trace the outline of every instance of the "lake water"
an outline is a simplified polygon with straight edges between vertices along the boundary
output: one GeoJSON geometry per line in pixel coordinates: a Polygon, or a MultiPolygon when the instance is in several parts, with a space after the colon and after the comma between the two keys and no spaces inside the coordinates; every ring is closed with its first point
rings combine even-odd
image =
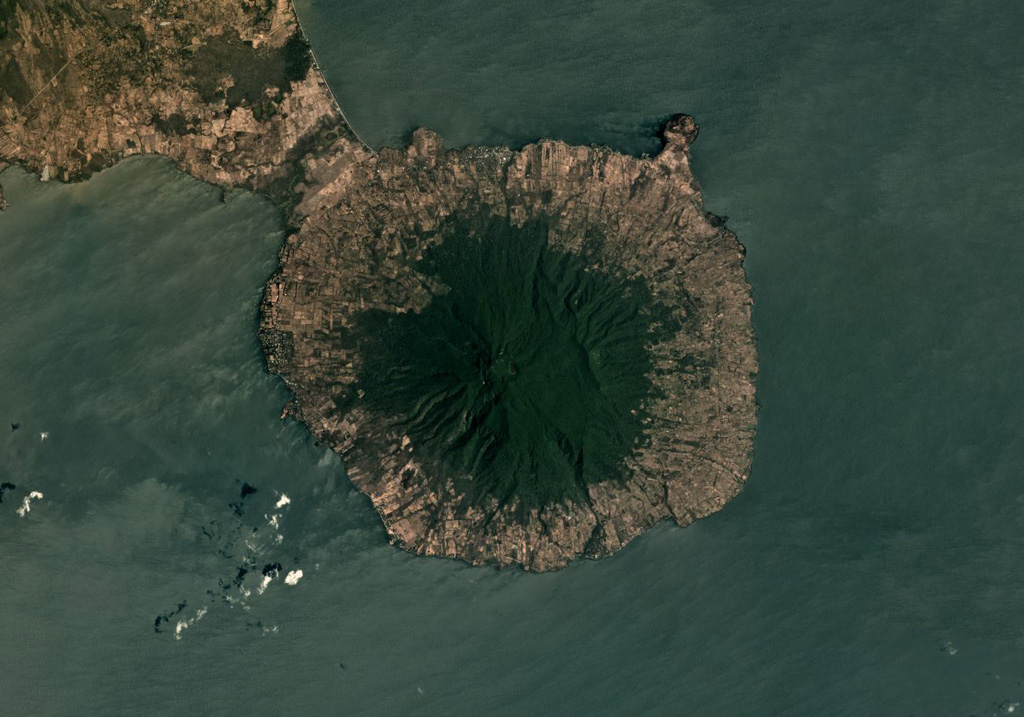
{"type": "Polygon", "coordinates": [[[1012,2],[782,3],[576,0],[351,2],[302,0],[298,7],[326,74],[360,135],[373,144],[397,144],[418,124],[439,130],[453,144],[528,141],[543,136],[651,152],[659,118],[685,110],[702,124],[694,161],[710,210],[726,215],[747,248],[761,355],[761,420],[749,486],[725,511],[683,530],[661,525],[612,558],[538,576],[412,557],[390,547],[369,502],[349,486],[337,459],[277,416],[287,394],[264,370],[254,334],[259,289],[276,261],[281,219],[268,203],[243,193],[220,194],[156,159],[129,160],[75,187],[42,184],[15,168],[1,175],[12,208],[1,215],[0,420],[21,425],[0,435],[0,482],[15,483],[0,503],[0,698],[3,714],[401,714],[992,715],[1024,702],[1024,146],[1024,7],[1012,2]],[[22,518],[16,511],[33,490],[44,494],[22,518]],[[261,595],[261,567],[281,566],[261,595]],[[242,500],[243,482],[258,490],[242,500]]]}

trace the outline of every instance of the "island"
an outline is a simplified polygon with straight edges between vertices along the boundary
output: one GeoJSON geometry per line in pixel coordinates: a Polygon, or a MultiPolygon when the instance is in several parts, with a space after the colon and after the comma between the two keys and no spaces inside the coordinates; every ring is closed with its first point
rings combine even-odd
{"type": "Polygon", "coordinates": [[[705,210],[689,161],[698,126],[690,116],[674,115],[662,127],[662,151],[650,158],[544,139],[524,147],[445,148],[440,136],[420,128],[404,149],[374,150],[358,139],[326,84],[289,2],[71,1],[54,8],[38,0],[0,0],[0,165],[18,162],[48,179],[79,180],[128,155],[159,153],[206,182],[264,193],[281,207],[287,230],[279,267],[266,285],[258,332],[269,370],[279,375],[294,395],[284,411],[342,457],[350,481],[371,500],[394,544],[414,553],[537,571],[560,569],[576,558],[609,556],[660,520],[684,525],[717,511],[741,490],[748,478],[756,419],[757,354],[741,245],[720,219],[705,210]]]}

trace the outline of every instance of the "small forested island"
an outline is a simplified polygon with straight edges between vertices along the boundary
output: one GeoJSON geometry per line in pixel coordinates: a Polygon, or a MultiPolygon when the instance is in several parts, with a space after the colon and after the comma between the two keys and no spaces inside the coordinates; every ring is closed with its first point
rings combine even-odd
{"type": "Polygon", "coordinates": [[[658,521],[670,518],[682,526],[721,508],[747,481],[755,426],[757,360],[742,247],[718,218],[704,211],[688,153],[698,131],[692,118],[679,114],[665,122],[658,156],[637,158],[610,150],[546,140],[522,148],[484,147],[446,150],[437,134],[418,129],[407,148],[373,151],[354,135],[319,71],[289,1],[71,0],[56,7],[37,0],[0,0],[0,167],[18,161],[48,179],[77,180],[132,154],[165,154],[192,175],[223,187],[245,187],[267,195],[281,207],[289,232],[261,304],[259,334],[270,370],[281,376],[294,395],[285,411],[341,455],[352,483],[371,499],[395,544],[415,553],[539,571],[561,568],[574,558],[607,556],[658,521]]]}

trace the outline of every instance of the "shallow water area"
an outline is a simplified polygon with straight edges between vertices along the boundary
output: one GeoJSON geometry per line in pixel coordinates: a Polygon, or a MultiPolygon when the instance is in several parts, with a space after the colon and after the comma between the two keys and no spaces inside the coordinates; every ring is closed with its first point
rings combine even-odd
{"type": "Polygon", "coordinates": [[[391,548],[367,500],[350,488],[336,459],[278,416],[287,394],[265,371],[254,335],[259,290],[276,261],[280,219],[268,203],[194,182],[159,160],[130,160],[76,187],[45,185],[13,168],[0,177],[12,206],[0,219],[4,331],[0,333],[0,419],[21,425],[0,440],[0,480],[17,484],[0,502],[0,645],[17,647],[0,672],[0,710],[14,714],[149,714],[329,712],[416,714],[556,712],[594,714],[993,715],[1024,701],[1024,501],[1022,495],[1024,216],[1024,159],[1018,149],[1024,106],[1021,8],[1012,2],[844,3],[499,2],[304,2],[298,6],[324,70],[360,134],[374,144],[397,143],[414,125],[427,124],[452,142],[526,142],[543,135],[651,152],[658,118],[685,110],[702,124],[694,161],[710,210],[725,215],[747,249],[761,353],[760,424],[750,485],[726,510],[683,530],[661,525],[612,558],[542,575],[475,569],[451,561],[418,559],[391,548]],[[32,490],[44,494],[23,518],[15,512],[32,490]],[[282,565],[262,595],[263,567],[282,565]],[[302,569],[302,580],[286,586],[284,575],[302,569]],[[256,565],[236,586],[240,565],[256,565]]]}

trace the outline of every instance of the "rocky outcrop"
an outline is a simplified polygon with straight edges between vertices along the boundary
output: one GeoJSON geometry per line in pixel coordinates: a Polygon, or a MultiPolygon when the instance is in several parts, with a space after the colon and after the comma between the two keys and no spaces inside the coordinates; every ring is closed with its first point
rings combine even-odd
{"type": "MultiPolygon", "coordinates": [[[[261,335],[271,370],[282,376],[296,397],[288,410],[343,456],[351,481],[371,498],[395,543],[417,554],[460,558],[475,564],[519,565],[532,570],[558,569],[577,556],[607,556],[658,521],[669,518],[682,525],[718,510],[742,488],[747,476],[756,421],[754,388],[757,366],[750,316],[751,298],[742,267],[743,250],[733,235],[702,210],[700,191],[690,171],[689,146],[698,131],[691,118],[680,115],[665,125],[661,154],[642,160],[606,149],[545,141],[517,151],[498,147],[445,151],[438,135],[419,129],[406,151],[386,150],[373,157],[345,140],[326,156],[309,160],[307,174],[312,186],[296,209],[303,223],[282,250],[280,271],[269,282],[262,307],[261,335]],[[455,468],[444,457],[472,441],[504,399],[492,384],[492,360],[474,355],[489,390],[486,409],[435,409],[463,389],[428,390],[420,402],[384,390],[402,402],[372,400],[370,375],[382,373],[367,361],[385,361],[384,380],[401,381],[413,369],[425,374],[399,347],[383,354],[369,351],[364,318],[372,311],[378,319],[427,314],[432,304],[458,290],[422,267],[426,257],[452,238],[443,228],[451,221],[486,245],[497,226],[544,226],[548,245],[564,257],[583,257],[585,269],[636,282],[648,293],[650,338],[632,369],[646,373],[643,400],[630,409],[642,426],[620,461],[621,471],[589,477],[581,439],[563,434],[554,438],[579,463],[582,489],[548,502],[526,501],[514,480],[499,493],[478,490],[487,452],[473,454],[472,468],[455,468]],[[417,430],[432,411],[431,431],[417,430]]],[[[500,430],[514,431],[505,420],[486,439],[503,440],[500,430]]],[[[580,281],[558,278],[570,293],[580,281]]],[[[453,339],[431,329],[438,343],[453,339]]],[[[600,430],[602,417],[595,415],[591,430],[600,430]]]]}

